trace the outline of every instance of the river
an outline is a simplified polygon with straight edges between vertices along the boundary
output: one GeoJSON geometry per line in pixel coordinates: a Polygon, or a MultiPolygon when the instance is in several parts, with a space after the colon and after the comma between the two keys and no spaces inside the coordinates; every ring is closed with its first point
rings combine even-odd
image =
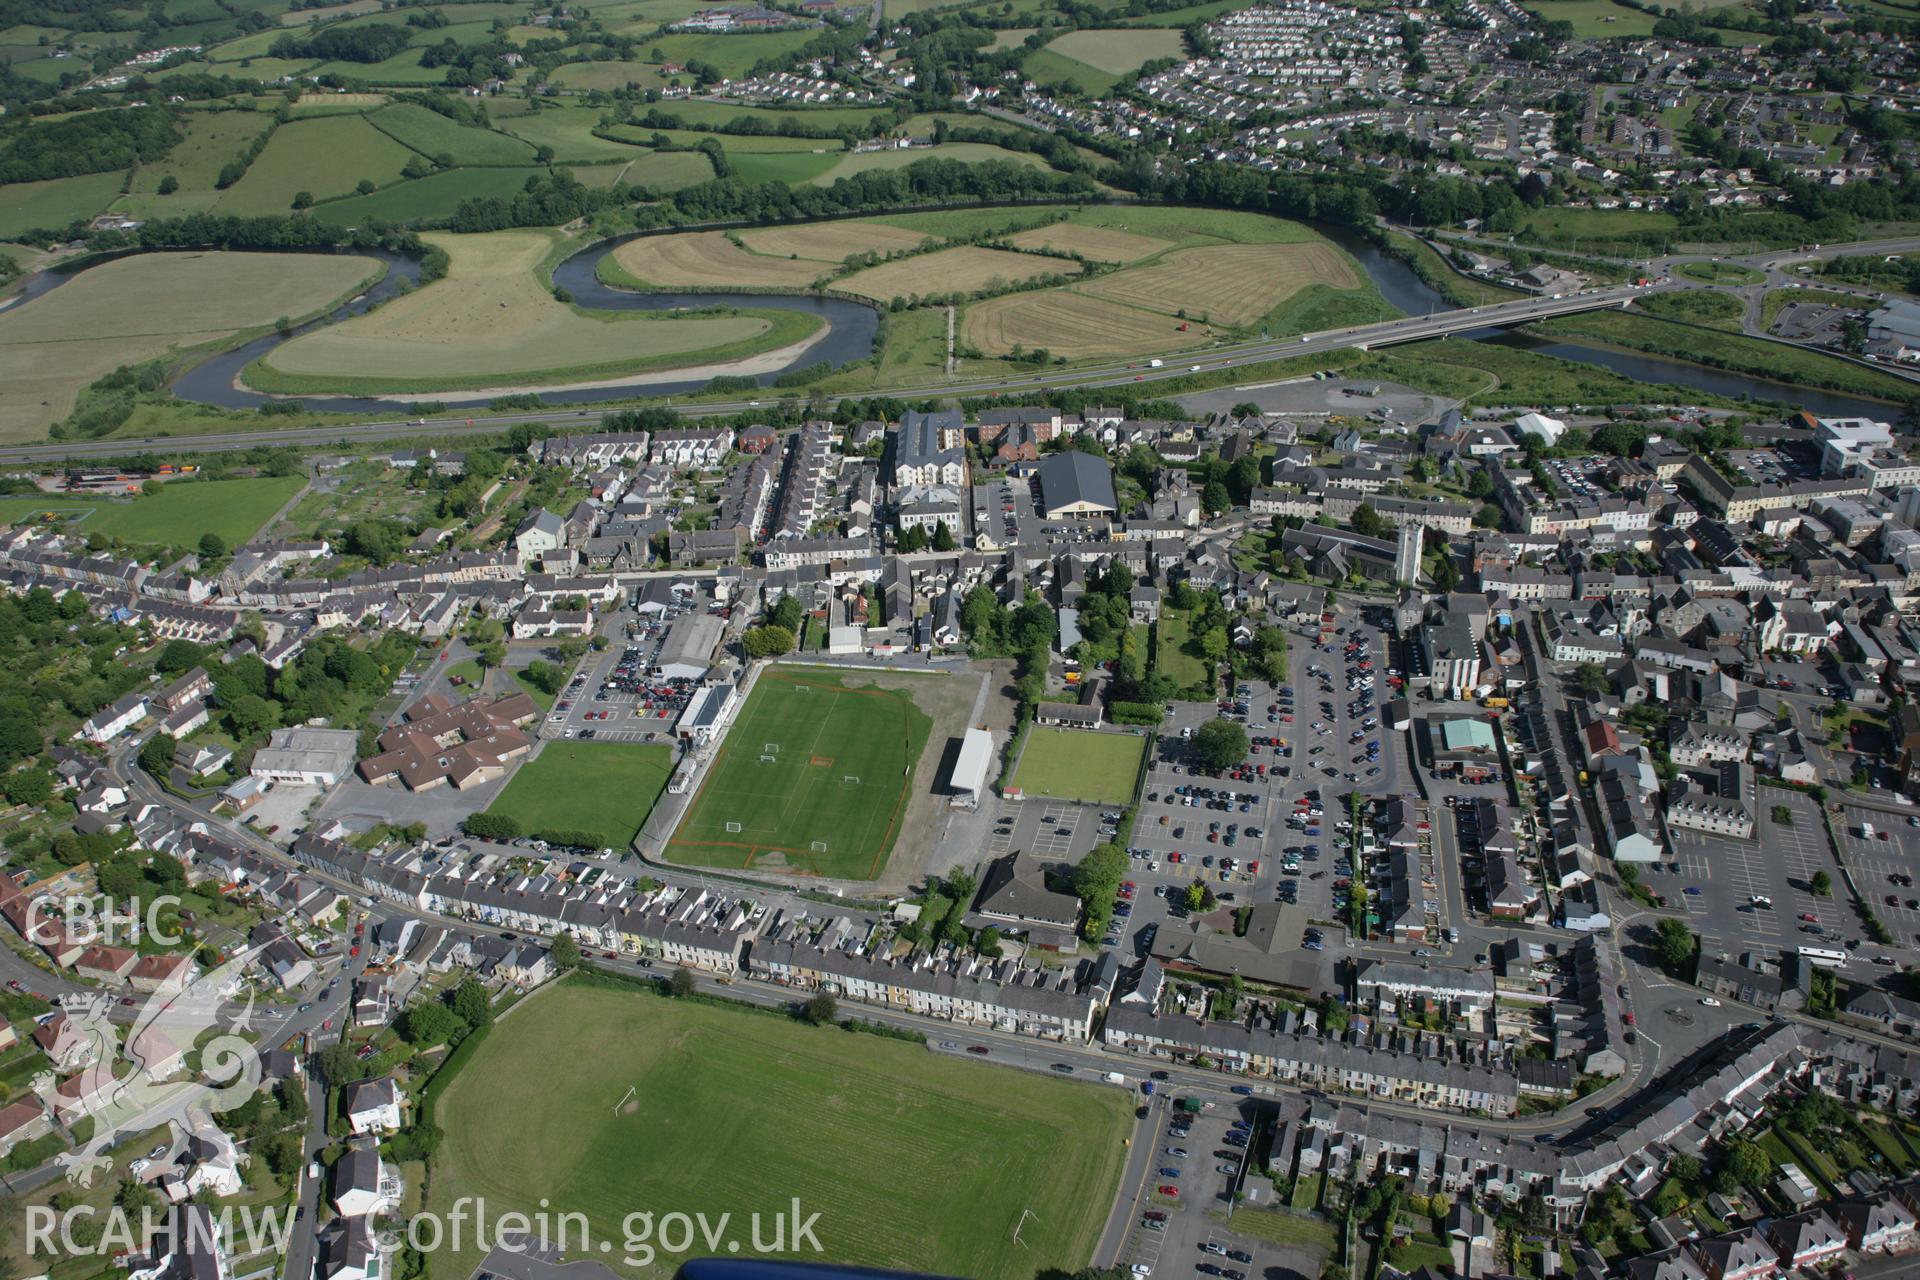
{"type": "MultiPolygon", "coordinates": [[[[1782,383],[1637,352],[1538,337],[1497,327],[1456,334],[1462,339],[1492,343],[1578,363],[1598,366],[1643,383],[1676,385],[1724,397],[1786,402],[1822,416],[1839,417],[1861,416],[1884,420],[1897,410],[1886,403],[1782,383]]],[[[1359,237],[1338,228],[1316,228],[1355,257],[1386,301],[1407,314],[1452,310],[1456,306],[1425,282],[1407,263],[1359,237]]]]}
{"type": "MultiPolygon", "coordinates": [[[[567,289],[580,306],[607,311],[657,311],[725,306],[789,309],[817,316],[828,331],[786,367],[757,376],[760,385],[767,386],[783,373],[825,361],[837,366],[871,357],[881,319],[876,307],[841,297],[807,294],[637,292],[607,286],[596,274],[602,256],[644,232],[597,242],[564,260],[554,272],[554,283],[567,289]]],[[[1789,403],[1826,416],[1888,417],[1890,405],[1781,383],[1635,352],[1539,338],[1499,329],[1486,329],[1458,335],[1605,368],[1638,381],[1686,387],[1720,396],[1789,403]]],[[[177,379],[172,390],[181,399],[233,409],[254,409],[274,399],[236,385],[241,371],[288,337],[275,332],[203,361],[177,379]]],[[[1454,308],[1406,263],[1342,228],[1317,228],[1353,256],[1388,303],[1409,315],[1454,308]]],[[[399,293],[402,281],[417,285],[421,264],[400,255],[378,250],[344,250],[380,260],[388,270],[377,284],[324,317],[294,328],[289,337],[357,315],[399,293]]],[[[695,394],[707,386],[704,378],[664,383],[656,374],[618,385],[541,391],[541,400],[552,405],[593,404],[642,396],[667,397],[695,394]]],[[[422,393],[407,397],[300,397],[308,408],[341,414],[406,413],[414,402],[479,403],[473,393],[422,393]]],[[[14,306],[25,306],[78,272],[41,271],[27,281],[14,306]]]]}

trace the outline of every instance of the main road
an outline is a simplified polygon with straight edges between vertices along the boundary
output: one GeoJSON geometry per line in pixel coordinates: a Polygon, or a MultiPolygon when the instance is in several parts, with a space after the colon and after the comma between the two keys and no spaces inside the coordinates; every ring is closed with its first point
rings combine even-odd
{"type": "MultiPolygon", "coordinates": [[[[1348,348],[1369,349],[1625,305],[1647,291],[1637,286],[1612,286],[1547,297],[1532,297],[1280,339],[1257,339],[1216,346],[1153,366],[1148,361],[1116,362],[1070,370],[930,384],[872,393],[908,400],[944,396],[993,396],[1053,389],[1147,384],[1287,357],[1323,354],[1348,348]]],[[[604,405],[462,419],[401,418],[309,428],[277,428],[222,434],[61,442],[0,448],[0,464],[123,456],[156,447],[170,456],[241,451],[263,446],[375,442],[390,439],[444,438],[496,433],[521,423],[566,424],[598,419],[604,405]]],[[[702,416],[739,414],[781,397],[771,389],[765,397],[696,403],[682,408],[683,413],[702,416]]]]}

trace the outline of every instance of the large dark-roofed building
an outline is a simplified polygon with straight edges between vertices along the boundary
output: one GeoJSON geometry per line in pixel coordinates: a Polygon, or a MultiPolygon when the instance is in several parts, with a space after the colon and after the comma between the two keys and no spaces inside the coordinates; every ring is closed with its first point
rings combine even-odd
{"type": "Polygon", "coordinates": [[[1039,464],[1038,473],[1041,490],[1041,511],[1045,519],[1111,517],[1117,513],[1117,503],[1109,465],[1104,459],[1071,448],[1049,456],[1039,464]]]}

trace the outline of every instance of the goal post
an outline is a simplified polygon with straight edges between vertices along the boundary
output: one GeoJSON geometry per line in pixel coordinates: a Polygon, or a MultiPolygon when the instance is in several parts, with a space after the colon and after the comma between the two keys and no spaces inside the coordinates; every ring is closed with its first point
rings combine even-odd
{"type": "Polygon", "coordinates": [[[820,841],[816,840],[811,842],[810,848],[813,853],[827,853],[829,844],[825,841],[820,841]]]}
{"type": "Polygon", "coordinates": [[[764,743],[763,751],[768,755],[777,754],[780,748],[780,744],[772,742],[764,743]]]}
{"type": "Polygon", "coordinates": [[[768,764],[777,763],[778,756],[770,754],[761,754],[759,757],[759,763],[764,764],[768,764]]]}
{"type": "Polygon", "coordinates": [[[843,775],[843,784],[852,785],[858,785],[860,782],[860,777],[853,775],[843,775]]]}
{"type": "Polygon", "coordinates": [[[725,824],[726,833],[735,834],[741,833],[743,829],[742,823],[735,821],[727,821],[725,824]]]}

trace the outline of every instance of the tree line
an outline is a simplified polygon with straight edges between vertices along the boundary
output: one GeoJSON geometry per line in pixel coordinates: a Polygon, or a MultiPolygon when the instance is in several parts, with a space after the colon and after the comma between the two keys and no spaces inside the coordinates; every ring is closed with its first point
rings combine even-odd
{"type": "Polygon", "coordinates": [[[287,34],[274,41],[269,50],[270,57],[286,59],[314,58],[365,64],[378,63],[396,55],[408,46],[412,34],[406,26],[391,24],[370,24],[363,26],[339,26],[323,28],[310,34],[287,34]]]}

